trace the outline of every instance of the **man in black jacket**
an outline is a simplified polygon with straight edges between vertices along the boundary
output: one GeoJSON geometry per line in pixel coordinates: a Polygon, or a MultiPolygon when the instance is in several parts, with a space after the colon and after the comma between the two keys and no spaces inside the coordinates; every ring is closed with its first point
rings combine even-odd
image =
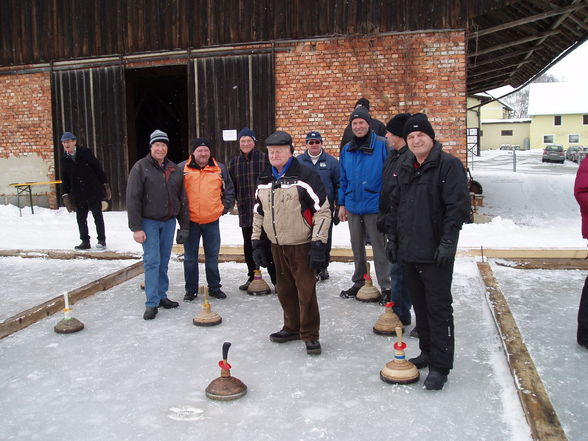
{"type": "Polygon", "coordinates": [[[75,250],[86,250],[91,248],[87,220],[88,211],[91,211],[95,222],[98,242],[96,248],[103,250],[106,246],[105,229],[102,211],[102,200],[111,200],[111,190],[104,172],[99,162],[89,148],[78,146],[76,136],[70,132],[66,132],[61,136],[61,141],[64,148],[64,154],[61,159],[62,201],[69,212],[76,211],[76,215],[81,241],[80,245],[75,246],[75,250]]]}
{"type": "Polygon", "coordinates": [[[441,390],[453,365],[454,351],[454,329],[451,287],[454,263],[460,229],[469,216],[470,208],[470,199],[465,170],[459,159],[443,151],[440,143],[435,141],[435,133],[425,114],[416,114],[407,120],[403,132],[410,151],[405,153],[396,171],[397,181],[392,190],[390,211],[391,231],[388,235],[387,254],[391,262],[401,261],[408,290],[411,296],[416,318],[416,326],[419,336],[420,356],[410,360],[420,369],[429,366],[429,373],[425,381],[425,387],[430,390],[441,390]]]}

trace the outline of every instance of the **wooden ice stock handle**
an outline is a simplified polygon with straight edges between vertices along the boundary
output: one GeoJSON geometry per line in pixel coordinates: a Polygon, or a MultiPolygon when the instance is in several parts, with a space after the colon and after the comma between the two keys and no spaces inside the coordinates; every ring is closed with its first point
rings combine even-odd
{"type": "Polygon", "coordinates": [[[231,345],[231,343],[229,342],[225,342],[223,343],[222,352],[222,356],[224,361],[227,361],[228,359],[228,352],[231,345]]]}
{"type": "Polygon", "coordinates": [[[397,337],[397,340],[400,344],[402,341],[402,328],[400,327],[396,327],[395,329],[397,337]]]}

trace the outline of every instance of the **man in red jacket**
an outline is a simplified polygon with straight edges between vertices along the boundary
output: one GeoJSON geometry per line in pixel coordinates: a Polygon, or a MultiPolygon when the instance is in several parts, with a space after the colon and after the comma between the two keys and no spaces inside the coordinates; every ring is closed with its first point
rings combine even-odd
{"type": "MultiPolygon", "coordinates": [[[[580,206],[580,210],[582,219],[582,237],[588,239],[588,160],[585,160],[580,163],[576,177],[574,189],[574,195],[580,206]]],[[[588,276],[583,287],[578,314],[577,343],[582,346],[588,349],[588,276]]]]}

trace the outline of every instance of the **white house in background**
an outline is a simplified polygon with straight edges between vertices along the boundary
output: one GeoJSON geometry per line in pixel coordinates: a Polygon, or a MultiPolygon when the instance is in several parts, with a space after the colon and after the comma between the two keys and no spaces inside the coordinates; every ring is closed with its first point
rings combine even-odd
{"type": "Polygon", "coordinates": [[[480,124],[481,130],[480,145],[482,150],[497,149],[504,145],[518,146],[521,149],[529,149],[530,118],[510,118],[513,108],[507,104],[499,100],[495,100],[480,107],[480,124]]]}
{"type": "Polygon", "coordinates": [[[588,146],[588,84],[576,82],[553,82],[551,83],[532,83],[530,88],[528,114],[531,118],[530,131],[530,142],[531,148],[543,148],[548,144],[561,144],[566,148],[571,145],[579,145],[588,146]]]}

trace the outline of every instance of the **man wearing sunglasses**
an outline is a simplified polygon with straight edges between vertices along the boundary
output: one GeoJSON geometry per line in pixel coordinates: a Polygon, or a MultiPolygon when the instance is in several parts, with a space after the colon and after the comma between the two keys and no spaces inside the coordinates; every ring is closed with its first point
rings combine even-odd
{"type": "MultiPolygon", "coordinates": [[[[325,187],[332,215],[332,221],[328,233],[328,239],[326,247],[327,259],[327,266],[330,260],[330,253],[332,242],[332,230],[333,224],[338,224],[339,220],[335,208],[335,200],[338,190],[339,185],[340,169],[338,160],[323,149],[323,139],[318,131],[311,131],[306,136],[306,144],[307,150],[296,158],[303,165],[314,169],[319,175],[325,187]]],[[[317,274],[317,280],[326,280],[330,277],[326,267],[317,274]]]]}

